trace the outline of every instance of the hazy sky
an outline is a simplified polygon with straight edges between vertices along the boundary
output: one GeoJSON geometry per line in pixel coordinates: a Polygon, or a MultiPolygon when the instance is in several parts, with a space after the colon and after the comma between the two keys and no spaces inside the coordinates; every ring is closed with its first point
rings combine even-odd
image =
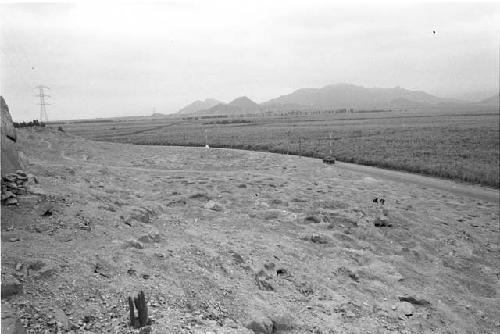
{"type": "Polygon", "coordinates": [[[476,3],[393,2],[373,4],[361,2],[299,1],[215,1],[209,0],[126,4],[72,3],[28,3],[0,5],[0,90],[10,107],[14,120],[34,119],[39,114],[34,87],[43,84],[50,87],[49,119],[91,118],[124,115],[150,115],[153,111],[170,113],[195,100],[210,97],[226,101],[245,95],[259,103],[302,87],[319,87],[333,83],[345,82],[370,87],[400,87],[422,90],[441,96],[448,96],[480,91],[499,92],[500,6],[498,2],[476,3]]]}

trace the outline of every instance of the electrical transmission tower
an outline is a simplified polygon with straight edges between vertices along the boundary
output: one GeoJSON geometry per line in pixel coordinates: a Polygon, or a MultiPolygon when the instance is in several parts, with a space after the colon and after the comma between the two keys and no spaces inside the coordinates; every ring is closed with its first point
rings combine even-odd
{"type": "Polygon", "coordinates": [[[42,85],[40,85],[36,87],[39,91],[39,94],[35,96],[40,98],[40,104],[39,102],[40,108],[40,115],[39,120],[41,123],[44,122],[48,122],[48,115],[46,109],[46,105],[50,105],[50,104],[46,102],[45,98],[51,96],[47,94],[46,95],[44,89],[48,89],[50,88],[42,85]]]}

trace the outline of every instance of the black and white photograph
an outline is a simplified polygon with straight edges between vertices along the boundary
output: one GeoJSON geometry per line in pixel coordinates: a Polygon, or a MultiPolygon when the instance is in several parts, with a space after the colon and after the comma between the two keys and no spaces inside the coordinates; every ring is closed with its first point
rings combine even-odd
{"type": "Polygon", "coordinates": [[[500,334],[500,1],[492,1],[165,0],[161,1],[0,1],[1,216],[1,334],[303,334],[500,334]]]}

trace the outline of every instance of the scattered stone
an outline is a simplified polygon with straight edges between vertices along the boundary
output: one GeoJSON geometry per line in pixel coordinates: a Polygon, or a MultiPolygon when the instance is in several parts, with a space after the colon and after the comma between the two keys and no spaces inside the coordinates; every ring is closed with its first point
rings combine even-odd
{"type": "Polygon", "coordinates": [[[136,240],[132,239],[131,239],[125,242],[125,248],[129,248],[144,249],[144,245],[140,242],[136,240]]]}
{"type": "Polygon", "coordinates": [[[8,241],[13,242],[20,241],[20,238],[18,237],[12,237],[8,239],[10,240],[8,241]]]}
{"type": "Polygon", "coordinates": [[[219,204],[211,200],[204,205],[205,210],[206,209],[207,209],[219,212],[223,210],[223,207],[219,204]]]}
{"type": "Polygon", "coordinates": [[[9,274],[2,274],[1,291],[1,297],[2,299],[7,298],[14,295],[22,294],[23,290],[23,286],[21,282],[16,278],[13,276],[9,274]]]}
{"type": "Polygon", "coordinates": [[[27,269],[30,270],[37,271],[41,269],[46,265],[43,261],[38,260],[36,261],[30,262],[27,269]]]}
{"type": "Polygon", "coordinates": [[[278,277],[279,276],[289,276],[289,274],[287,270],[282,268],[278,269],[276,272],[278,277]]]}
{"type": "Polygon", "coordinates": [[[297,284],[296,287],[299,292],[305,296],[309,296],[314,294],[314,290],[311,284],[304,282],[300,283],[302,284],[297,284]]]}
{"type": "Polygon", "coordinates": [[[293,330],[293,317],[289,314],[283,314],[285,315],[281,315],[274,317],[272,317],[273,329],[273,333],[283,331],[293,330]]]}
{"type": "Polygon", "coordinates": [[[195,193],[197,194],[190,195],[189,198],[191,199],[195,199],[203,201],[210,201],[212,197],[205,193],[195,193]]]}
{"type": "Polygon", "coordinates": [[[267,291],[272,291],[274,290],[273,286],[267,281],[272,279],[272,277],[270,276],[262,270],[255,275],[255,280],[257,285],[260,290],[267,291]]]}
{"type": "Polygon", "coordinates": [[[275,264],[271,262],[266,263],[264,264],[264,268],[267,270],[273,270],[275,268],[275,264]]]}
{"type": "Polygon", "coordinates": [[[245,326],[246,328],[251,330],[256,334],[272,334],[274,330],[273,329],[274,325],[272,320],[265,316],[260,314],[256,315],[254,315],[253,319],[248,322],[245,326]]]}
{"type": "Polygon", "coordinates": [[[138,240],[141,242],[146,243],[156,243],[160,242],[160,236],[158,232],[154,231],[152,231],[147,234],[140,237],[139,238],[138,240]]]}
{"type": "Polygon", "coordinates": [[[15,172],[17,176],[25,178],[27,178],[27,174],[22,170],[16,170],[16,172],[15,172]]]}
{"type": "Polygon", "coordinates": [[[399,314],[409,317],[407,316],[412,316],[415,310],[414,306],[408,302],[401,302],[397,303],[397,311],[399,314]]]}
{"type": "Polygon", "coordinates": [[[424,299],[415,297],[416,296],[403,296],[398,299],[402,302],[406,302],[410,303],[414,305],[425,306],[429,306],[430,304],[430,302],[424,299]]]}
{"type": "Polygon", "coordinates": [[[18,203],[17,199],[13,197],[9,198],[5,200],[5,205],[17,205],[18,203]]]}
{"type": "Polygon", "coordinates": [[[30,193],[34,195],[44,196],[48,195],[47,194],[43,189],[35,187],[30,187],[29,192],[30,193]]]}
{"type": "Polygon", "coordinates": [[[346,310],[345,316],[349,318],[351,318],[355,317],[355,315],[352,311],[348,310],[347,312],[346,310]]]}
{"type": "Polygon", "coordinates": [[[78,224],[78,228],[85,231],[91,232],[92,229],[90,225],[87,221],[83,221],[78,224]]]}
{"type": "Polygon", "coordinates": [[[307,223],[319,223],[322,221],[315,215],[309,215],[311,216],[307,216],[304,218],[304,222],[307,223]]]}
{"type": "MultiPolygon", "coordinates": [[[[267,220],[271,220],[278,219],[280,216],[282,212],[280,210],[274,209],[271,209],[263,211],[262,216],[263,219],[267,220]]],[[[267,203],[266,204],[267,206],[267,203]]]]}
{"type": "Polygon", "coordinates": [[[16,266],[16,271],[20,271],[22,269],[23,265],[22,263],[17,263],[16,266]]]}
{"type": "Polygon", "coordinates": [[[94,273],[96,273],[104,277],[109,278],[111,277],[111,273],[109,269],[105,264],[101,263],[96,263],[94,267],[94,273]]]}
{"type": "Polygon", "coordinates": [[[147,334],[151,333],[152,329],[152,327],[151,326],[147,326],[145,327],[144,327],[139,330],[139,334],[147,334]]]}
{"type": "Polygon", "coordinates": [[[233,253],[232,256],[234,260],[237,264],[241,264],[245,262],[241,255],[237,253],[233,253]]]}
{"type": "Polygon", "coordinates": [[[39,208],[38,211],[37,211],[40,216],[52,216],[53,214],[53,205],[49,203],[44,203],[46,204],[42,204],[39,208]]]}
{"type": "Polygon", "coordinates": [[[54,311],[54,320],[57,322],[58,326],[59,327],[65,330],[69,330],[71,327],[71,325],[65,313],[60,309],[56,308],[54,311]]]}
{"type": "Polygon", "coordinates": [[[328,243],[328,239],[325,236],[313,234],[310,239],[313,243],[323,244],[327,244],[328,243]]]}
{"type": "Polygon", "coordinates": [[[27,174],[28,184],[32,183],[37,184],[39,183],[37,178],[32,174],[28,173],[30,174],[27,174]]]}
{"type": "Polygon", "coordinates": [[[323,244],[327,244],[328,242],[328,238],[324,236],[318,234],[314,234],[310,236],[305,236],[301,238],[302,240],[306,241],[310,241],[314,243],[323,244]]]}
{"type": "Polygon", "coordinates": [[[377,217],[374,222],[374,226],[377,227],[392,227],[392,225],[388,220],[386,216],[380,216],[382,217],[377,217]]]}
{"type": "Polygon", "coordinates": [[[135,220],[139,222],[141,222],[145,224],[149,224],[152,223],[154,214],[151,210],[143,208],[139,208],[141,209],[137,209],[130,215],[130,219],[135,220]]]}
{"type": "Polygon", "coordinates": [[[54,275],[57,271],[55,267],[48,265],[50,266],[46,266],[39,271],[37,273],[34,278],[37,279],[45,279],[49,278],[54,275]]]}
{"type": "Polygon", "coordinates": [[[26,331],[21,322],[17,317],[14,311],[7,305],[3,304],[1,308],[1,334],[26,334],[26,331]]]}
{"type": "Polygon", "coordinates": [[[48,209],[48,210],[44,212],[41,216],[45,216],[44,217],[48,216],[52,216],[53,214],[52,209],[48,209]]]}
{"type": "Polygon", "coordinates": [[[349,268],[343,266],[337,269],[337,273],[342,274],[350,278],[356,282],[359,282],[360,278],[359,273],[349,268]]]}
{"type": "Polygon", "coordinates": [[[11,191],[6,191],[4,192],[6,193],[2,194],[2,200],[14,197],[16,197],[16,195],[11,191]]]}

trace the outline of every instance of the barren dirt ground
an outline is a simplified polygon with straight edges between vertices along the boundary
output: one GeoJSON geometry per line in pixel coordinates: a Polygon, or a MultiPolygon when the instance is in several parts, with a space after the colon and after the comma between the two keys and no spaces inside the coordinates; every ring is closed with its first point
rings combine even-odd
{"type": "Polygon", "coordinates": [[[115,333],[138,332],[128,327],[128,306],[126,298],[143,290],[148,301],[153,333],[252,333],[246,326],[257,332],[310,333],[494,333],[500,330],[500,264],[498,191],[490,191],[491,197],[474,197],[482,188],[461,185],[472,192],[456,192],[378,174],[323,164],[320,160],[237,150],[128,145],[89,141],[49,129],[39,130],[24,129],[18,132],[20,149],[28,172],[35,174],[39,181],[37,195],[24,197],[20,206],[2,206],[2,276],[13,276],[23,283],[24,293],[2,300],[2,306],[13,308],[31,333],[43,333],[72,328],[73,332],[115,333]],[[373,203],[374,197],[384,197],[385,206],[373,203]],[[391,226],[375,227],[381,222],[391,226]]]}

